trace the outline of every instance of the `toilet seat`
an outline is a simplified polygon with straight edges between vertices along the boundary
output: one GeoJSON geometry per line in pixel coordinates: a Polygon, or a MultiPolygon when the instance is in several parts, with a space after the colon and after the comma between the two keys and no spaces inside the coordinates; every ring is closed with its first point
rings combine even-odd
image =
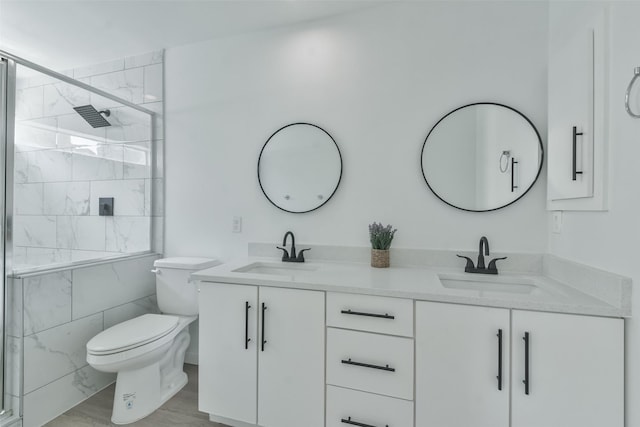
{"type": "Polygon", "coordinates": [[[109,355],[124,352],[150,343],[158,340],[170,334],[178,327],[180,317],[168,315],[150,314],[146,314],[111,327],[98,334],[87,343],[87,353],[93,355],[109,355]]]}

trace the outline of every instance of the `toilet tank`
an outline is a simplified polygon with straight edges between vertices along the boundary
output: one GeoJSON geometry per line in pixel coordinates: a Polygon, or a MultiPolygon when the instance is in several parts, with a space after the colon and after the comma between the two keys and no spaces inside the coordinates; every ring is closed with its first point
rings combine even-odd
{"type": "Polygon", "coordinates": [[[174,257],[172,258],[157,259],[154,263],[156,278],[156,287],[158,307],[162,313],[189,316],[198,315],[198,290],[195,282],[190,282],[189,277],[191,273],[211,267],[220,264],[219,260],[207,258],[183,257],[174,257]]]}

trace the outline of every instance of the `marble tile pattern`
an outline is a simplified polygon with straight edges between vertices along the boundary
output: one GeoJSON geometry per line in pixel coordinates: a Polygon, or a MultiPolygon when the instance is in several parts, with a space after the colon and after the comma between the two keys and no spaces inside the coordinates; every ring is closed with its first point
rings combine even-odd
{"type": "Polygon", "coordinates": [[[29,274],[22,278],[13,278],[9,287],[12,310],[9,314],[8,358],[12,360],[7,378],[11,391],[23,399],[24,425],[36,427],[59,415],[112,383],[116,375],[99,372],[87,365],[86,358],[86,344],[93,336],[112,325],[146,313],[158,313],[155,295],[155,276],[149,271],[158,255],[151,255],[82,268],[77,267],[53,273],[41,274],[29,274]],[[23,318],[24,325],[16,321],[23,318]],[[15,325],[10,324],[15,317],[15,325]],[[11,359],[12,353],[18,356],[11,359]],[[24,378],[21,385],[20,377],[24,378]]]}
{"type": "MultiPolygon", "coordinates": [[[[151,249],[152,239],[149,235],[153,216],[153,230],[161,230],[163,226],[163,154],[154,151],[163,149],[163,85],[164,51],[158,51],[66,71],[67,75],[157,113],[155,121],[145,114],[73,85],[42,75],[18,75],[16,137],[14,169],[15,192],[14,197],[14,238],[15,267],[19,270],[37,266],[103,257],[119,253],[137,252],[151,249]],[[99,110],[109,108],[112,114],[107,119],[113,126],[93,129],[71,107],[92,104],[99,110]],[[98,218],[100,197],[114,197],[115,216],[98,218]]],[[[154,238],[154,248],[162,248],[161,235],[154,238]]]]}
{"type": "Polygon", "coordinates": [[[150,236],[151,222],[151,218],[147,217],[127,217],[121,216],[119,217],[107,218],[106,225],[106,250],[112,252],[127,252],[132,253],[142,251],[150,247],[151,243],[150,236]]]}
{"type": "Polygon", "coordinates": [[[55,380],[86,366],[86,343],[94,336],[103,330],[103,314],[102,312],[34,334],[25,336],[24,341],[24,389],[25,395],[55,380]]]}
{"type": "Polygon", "coordinates": [[[23,302],[24,306],[23,311],[24,334],[27,335],[33,334],[71,321],[71,272],[67,271],[32,277],[24,279],[23,290],[23,302]]]}
{"type": "Polygon", "coordinates": [[[155,294],[155,276],[150,273],[155,257],[145,257],[90,267],[74,269],[73,274],[72,297],[72,319],[79,319],[85,316],[114,307],[155,294]]]}
{"type": "Polygon", "coordinates": [[[23,427],[38,427],[70,409],[79,403],[111,384],[115,379],[115,374],[104,373],[95,370],[88,366],[86,366],[23,396],[24,404],[23,427]]]}

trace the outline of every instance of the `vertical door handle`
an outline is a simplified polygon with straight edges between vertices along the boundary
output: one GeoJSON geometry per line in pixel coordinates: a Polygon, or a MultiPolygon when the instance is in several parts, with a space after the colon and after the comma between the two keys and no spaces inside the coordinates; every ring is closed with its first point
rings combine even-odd
{"type": "Polygon", "coordinates": [[[248,349],[248,344],[251,340],[248,336],[248,324],[249,310],[251,306],[247,300],[245,303],[245,349],[248,349]]]}
{"type": "Polygon", "coordinates": [[[523,337],[525,350],[524,359],[525,359],[524,372],[525,377],[523,381],[525,388],[525,395],[529,395],[530,378],[529,377],[529,367],[530,359],[529,361],[530,340],[530,336],[529,332],[525,332],[523,337]]]}
{"type": "Polygon", "coordinates": [[[582,175],[583,171],[577,171],[577,136],[583,136],[583,132],[577,132],[577,127],[573,126],[572,150],[572,181],[576,181],[578,173],[582,175]]]}
{"type": "Polygon", "coordinates": [[[502,380],[503,378],[502,373],[503,369],[502,348],[503,344],[502,340],[503,336],[503,332],[502,329],[499,329],[497,334],[498,340],[498,374],[496,378],[497,378],[498,384],[498,390],[502,391],[502,380]]]}
{"type": "Polygon", "coordinates": [[[262,317],[261,332],[262,340],[261,347],[261,351],[264,352],[264,348],[267,341],[265,338],[265,312],[267,309],[267,307],[263,301],[262,306],[262,317]]]}
{"type": "Polygon", "coordinates": [[[515,165],[519,163],[520,162],[516,161],[515,160],[512,156],[511,161],[511,192],[515,192],[513,191],[519,187],[515,185],[515,165]]]}

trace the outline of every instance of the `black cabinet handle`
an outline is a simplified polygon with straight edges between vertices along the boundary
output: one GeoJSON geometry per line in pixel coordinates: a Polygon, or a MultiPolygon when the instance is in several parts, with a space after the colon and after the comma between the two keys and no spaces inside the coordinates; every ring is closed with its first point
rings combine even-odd
{"type": "MultiPolygon", "coordinates": [[[[342,418],[341,421],[341,422],[346,424],[353,425],[361,427],[376,427],[376,426],[369,424],[359,422],[351,420],[351,416],[346,419],[342,418]]],[[[390,427],[387,425],[385,425],[385,427],[390,427]]]]}
{"type": "Polygon", "coordinates": [[[498,384],[498,390],[502,391],[502,375],[503,367],[502,369],[503,364],[502,353],[503,353],[502,348],[503,344],[502,340],[503,336],[503,332],[502,329],[499,329],[497,334],[498,340],[498,374],[496,378],[497,378],[498,384]]]}
{"type": "Polygon", "coordinates": [[[513,191],[519,187],[515,185],[515,165],[519,163],[520,162],[516,161],[515,160],[512,156],[511,161],[511,192],[515,192],[513,191]]]}
{"type": "Polygon", "coordinates": [[[265,311],[268,309],[263,301],[262,306],[262,317],[261,330],[262,340],[261,347],[261,351],[264,352],[264,348],[267,341],[265,338],[265,311]]]}
{"type": "Polygon", "coordinates": [[[384,366],[370,364],[352,361],[350,358],[347,360],[341,360],[341,363],[350,365],[363,367],[381,370],[393,372],[395,372],[395,368],[389,367],[389,365],[388,364],[384,366]]]}
{"type": "Polygon", "coordinates": [[[248,344],[251,340],[248,336],[248,324],[249,310],[251,306],[247,300],[245,303],[245,349],[248,349],[248,344]]]}
{"type": "Polygon", "coordinates": [[[379,318],[390,319],[392,320],[395,319],[395,316],[387,314],[387,313],[383,314],[379,314],[362,312],[357,312],[349,309],[347,310],[342,310],[341,313],[343,314],[360,316],[373,317],[379,318]]]}
{"type": "Polygon", "coordinates": [[[524,383],[525,387],[525,394],[529,396],[529,386],[530,382],[529,379],[529,354],[530,340],[530,336],[529,332],[525,332],[523,337],[525,348],[525,367],[524,365],[525,373],[525,378],[522,382],[524,383]]]}
{"type": "Polygon", "coordinates": [[[582,136],[584,132],[577,132],[577,127],[573,125],[572,152],[572,181],[576,181],[578,174],[582,174],[582,171],[577,171],[577,136],[582,136]]]}

